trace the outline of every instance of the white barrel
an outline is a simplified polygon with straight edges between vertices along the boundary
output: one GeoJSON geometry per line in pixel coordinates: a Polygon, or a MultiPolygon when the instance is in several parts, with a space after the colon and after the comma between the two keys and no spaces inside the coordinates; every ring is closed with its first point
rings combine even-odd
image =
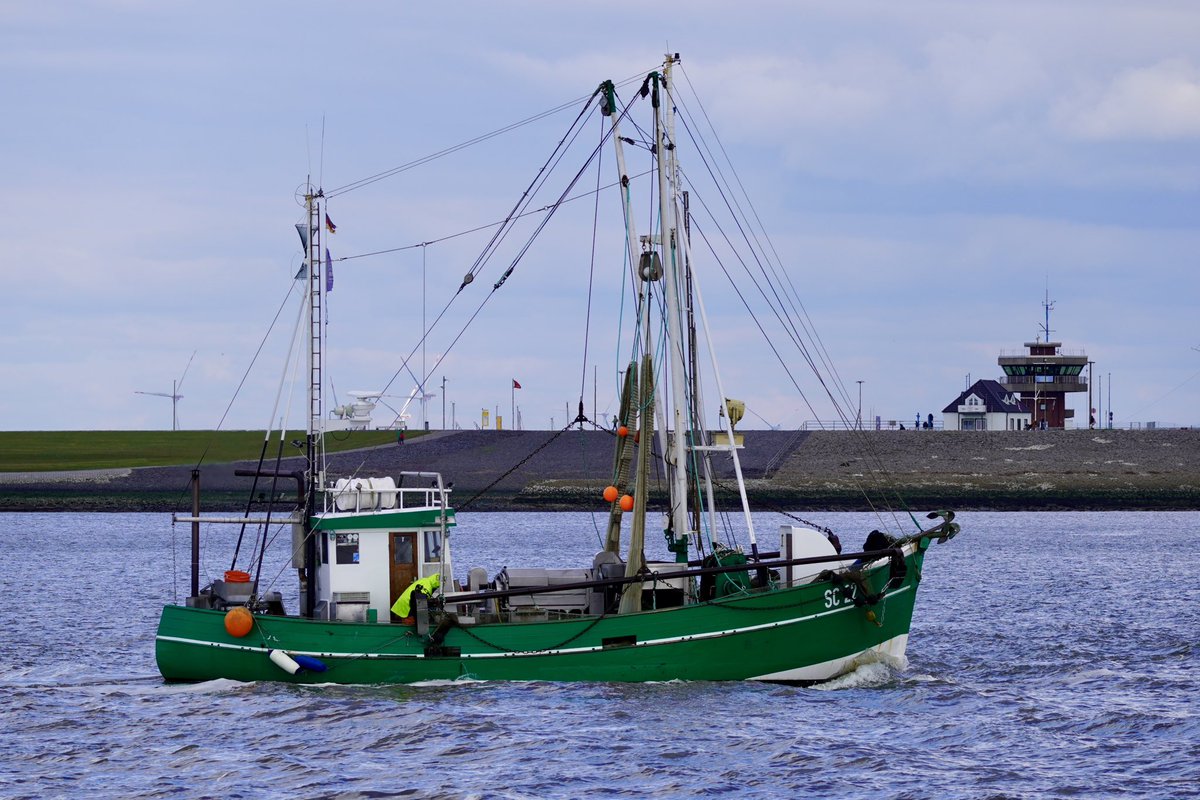
{"type": "Polygon", "coordinates": [[[269,657],[272,662],[289,674],[294,675],[300,670],[300,666],[296,661],[283,651],[275,649],[268,650],[269,657]]]}
{"type": "Polygon", "coordinates": [[[378,499],[378,508],[383,509],[391,509],[396,507],[397,495],[397,488],[394,479],[388,475],[384,477],[368,479],[372,489],[376,492],[378,499]]]}
{"type": "Polygon", "coordinates": [[[335,506],[338,511],[350,511],[355,509],[357,498],[349,479],[342,478],[337,480],[334,486],[334,490],[335,506]]]}
{"type": "Polygon", "coordinates": [[[358,510],[371,510],[375,509],[378,501],[378,496],[372,489],[372,483],[373,479],[368,478],[364,479],[358,479],[354,481],[354,486],[358,493],[358,510]]]}
{"type": "Polygon", "coordinates": [[[335,505],[338,511],[374,510],[378,502],[378,494],[372,490],[372,479],[368,478],[352,479],[341,478],[334,485],[335,505]]]}

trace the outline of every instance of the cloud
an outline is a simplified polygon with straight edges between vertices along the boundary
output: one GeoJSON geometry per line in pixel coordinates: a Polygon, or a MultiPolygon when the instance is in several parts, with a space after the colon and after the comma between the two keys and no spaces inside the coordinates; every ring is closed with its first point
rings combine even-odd
{"type": "Polygon", "coordinates": [[[1187,58],[1172,58],[1151,65],[1124,70],[1103,87],[1063,101],[1054,111],[1054,119],[1059,128],[1070,136],[1093,141],[1145,140],[1158,141],[1200,139],[1200,71],[1187,58]]]}

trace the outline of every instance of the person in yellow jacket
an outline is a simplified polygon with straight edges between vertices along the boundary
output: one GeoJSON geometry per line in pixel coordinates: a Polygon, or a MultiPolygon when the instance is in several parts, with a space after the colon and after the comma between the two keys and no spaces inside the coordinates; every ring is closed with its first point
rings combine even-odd
{"type": "Polygon", "coordinates": [[[440,585],[440,574],[436,573],[430,576],[414,581],[400,596],[391,608],[391,612],[402,618],[410,617],[412,602],[412,594],[418,589],[425,597],[431,597],[440,585]]]}

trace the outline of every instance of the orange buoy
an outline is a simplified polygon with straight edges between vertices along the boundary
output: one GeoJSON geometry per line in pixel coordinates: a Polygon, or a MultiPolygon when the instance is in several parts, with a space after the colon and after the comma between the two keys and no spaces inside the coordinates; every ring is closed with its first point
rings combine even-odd
{"type": "Polygon", "coordinates": [[[618,489],[614,486],[610,485],[603,490],[603,497],[605,501],[610,503],[616,501],[618,497],[618,489]]]}
{"type": "Polygon", "coordinates": [[[620,507],[622,510],[627,512],[632,510],[634,506],[634,498],[630,495],[626,494],[621,497],[620,502],[620,507]]]}
{"type": "Polygon", "coordinates": [[[244,637],[252,630],[254,623],[253,615],[245,606],[236,606],[228,611],[224,619],[224,625],[227,632],[232,636],[238,638],[244,637]]]}
{"type": "Polygon", "coordinates": [[[622,438],[627,436],[629,431],[628,432],[628,427],[624,425],[620,425],[617,429],[617,435],[622,438]]]}
{"type": "Polygon", "coordinates": [[[224,580],[228,583],[249,583],[252,577],[246,572],[238,570],[227,570],[224,574],[224,580]]]}

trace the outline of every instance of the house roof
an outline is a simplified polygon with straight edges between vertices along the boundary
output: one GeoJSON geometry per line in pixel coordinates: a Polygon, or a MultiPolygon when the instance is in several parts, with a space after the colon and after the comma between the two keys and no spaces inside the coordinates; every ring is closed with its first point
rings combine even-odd
{"type": "Polygon", "coordinates": [[[957,413],[959,405],[965,405],[968,397],[975,395],[983,401],[982,411],[989,413],[1024,413],[1016,394],[1007,391],[998,381],[982,379],[977,381],[969,388],[963,392],[951,403],[943,409],[943,413],[957,413]]]}

